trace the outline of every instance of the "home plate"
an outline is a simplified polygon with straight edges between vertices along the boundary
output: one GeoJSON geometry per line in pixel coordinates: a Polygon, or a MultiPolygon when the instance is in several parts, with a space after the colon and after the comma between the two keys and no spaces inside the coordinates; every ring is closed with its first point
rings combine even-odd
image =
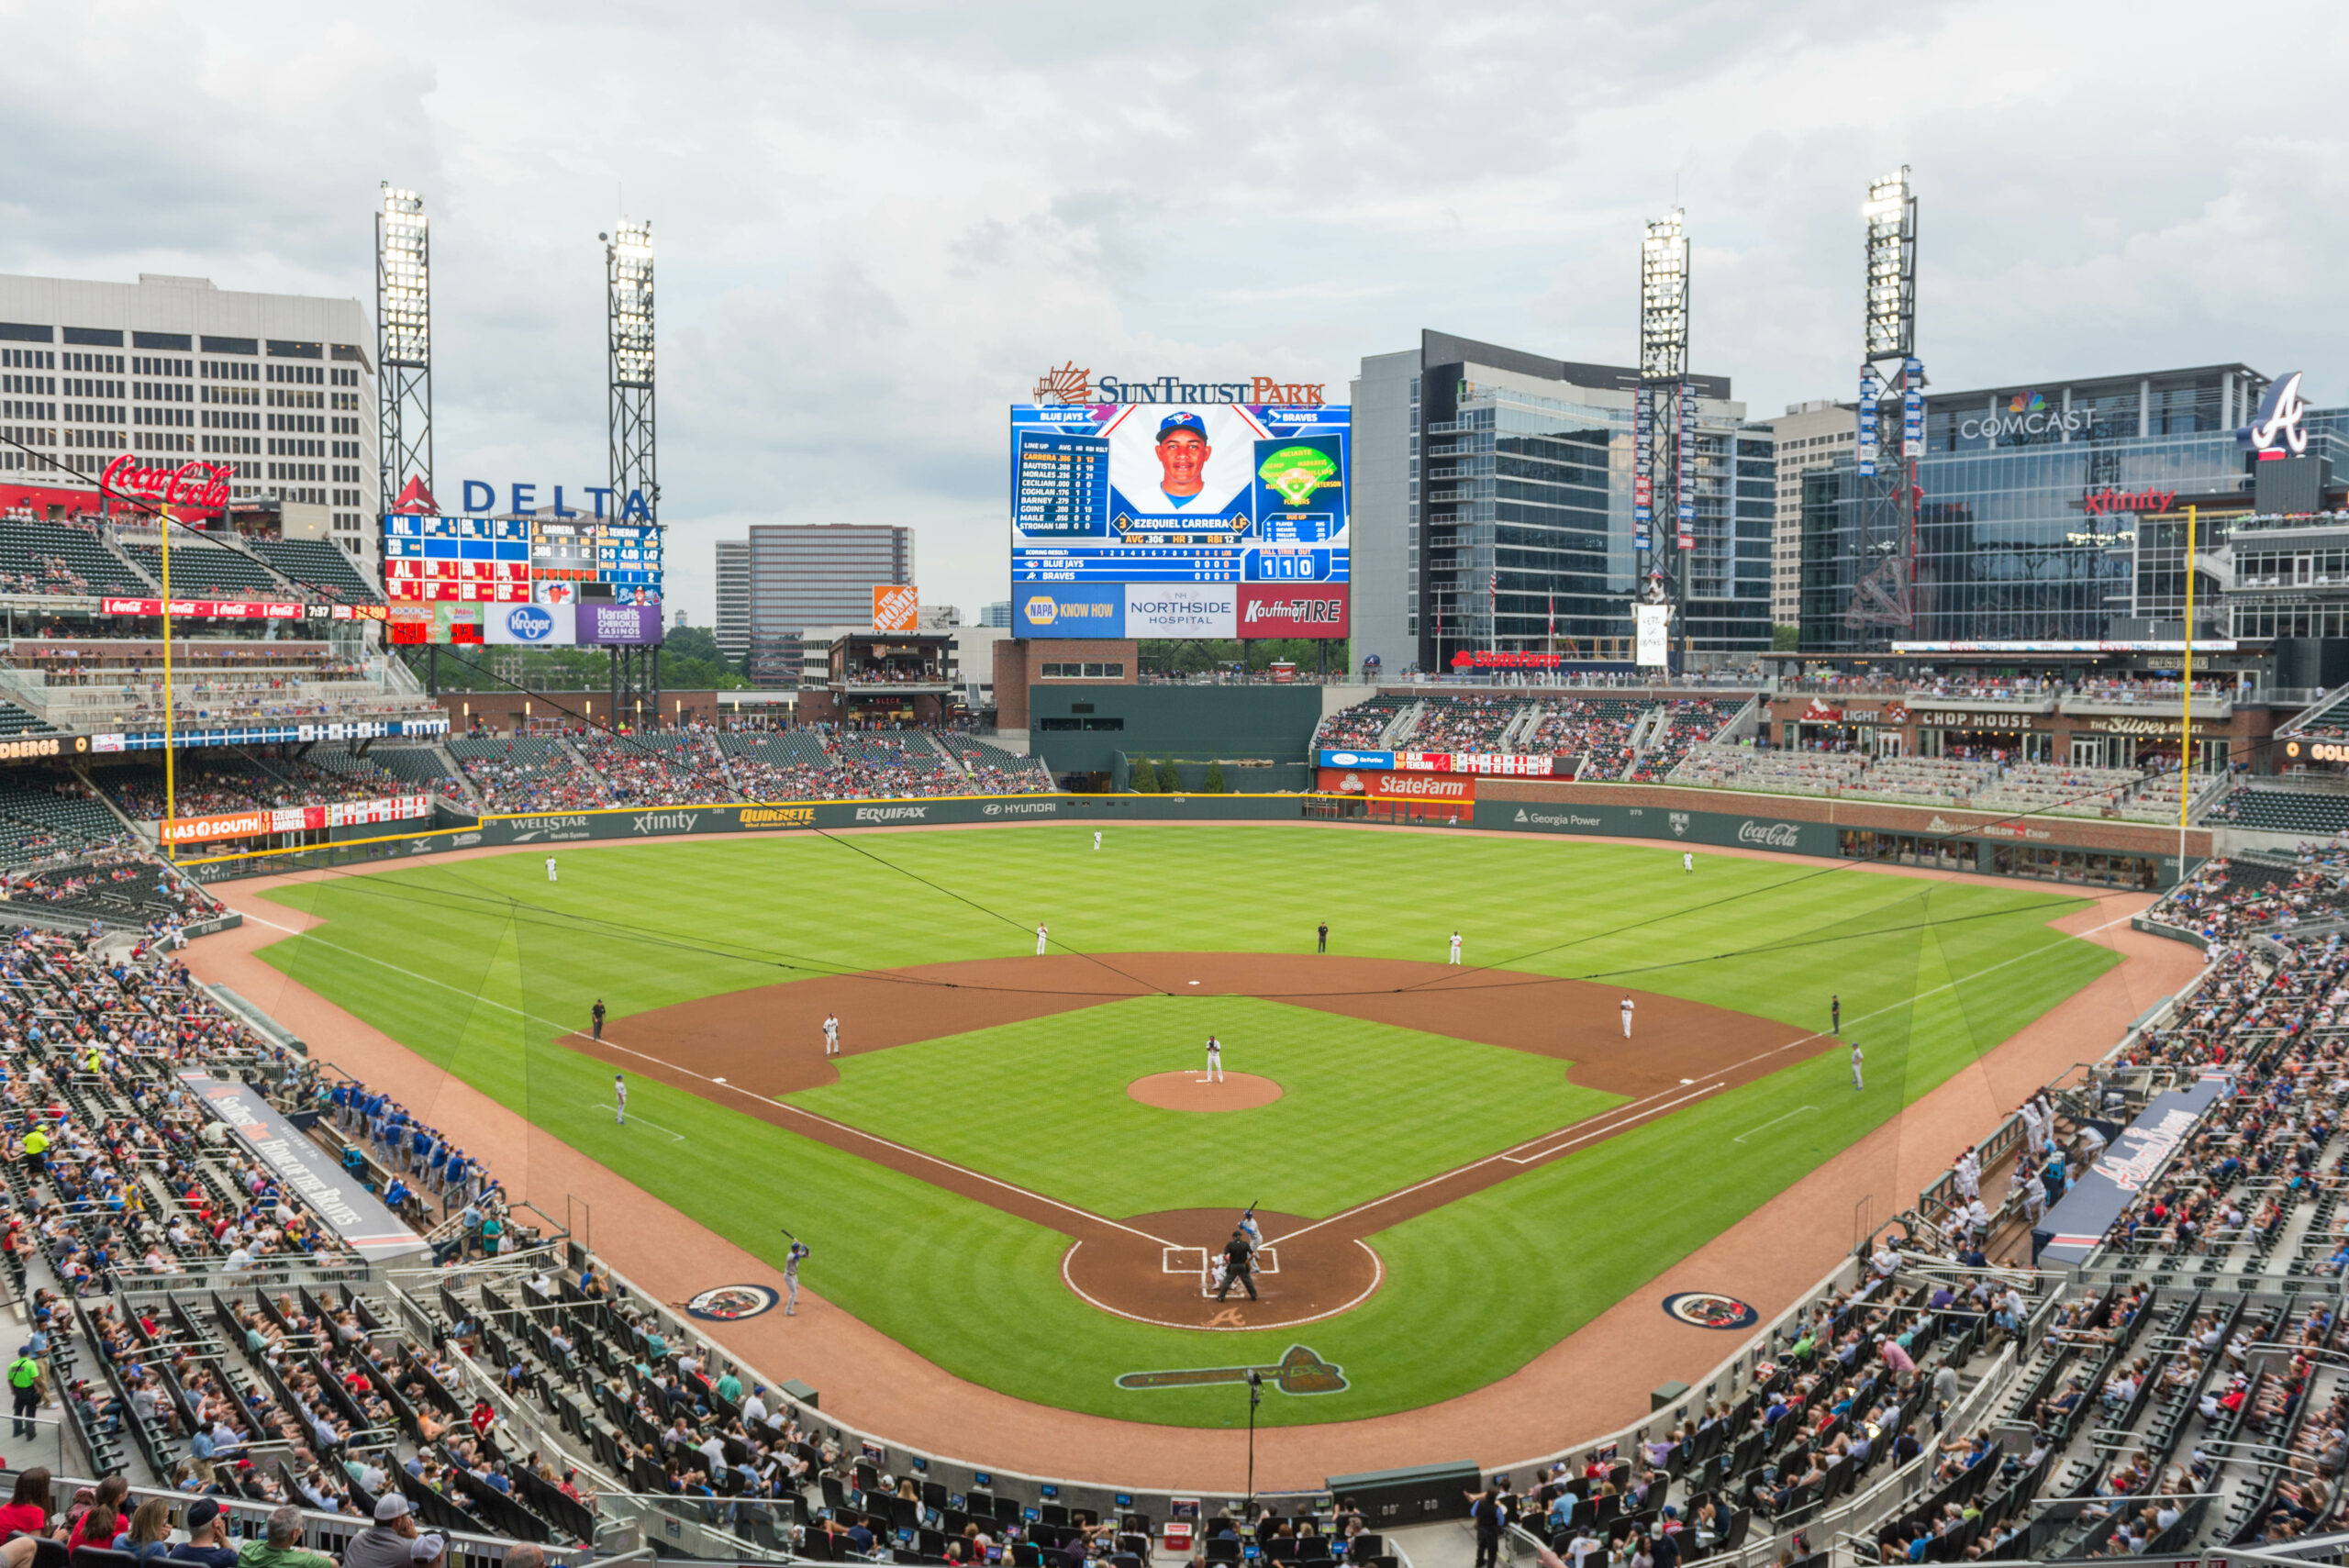
{"type": "Polygon", "coordinates": [[[1201,983],[1195,979],[1186,983],[1188,984],[1193,985],[1197,985],[1201,983]]]}

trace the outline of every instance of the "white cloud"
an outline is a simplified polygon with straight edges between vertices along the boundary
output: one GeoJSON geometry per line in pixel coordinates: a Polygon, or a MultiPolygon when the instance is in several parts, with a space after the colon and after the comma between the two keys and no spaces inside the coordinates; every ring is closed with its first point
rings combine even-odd
{"type": "Polygon", "coordinates": [[[2324,111],[2348,27],[2339,7],[2286,3],[2240,27],[2205,4],[2079,4],[1534,6],[1193,4],[1179,15],[1097,5],[492,8],[425,4],[320,22],[317,6],[100,2],[78,7],[12,6],[12,176],[0,200],[0,268],[121,279],[145,269],[373,300],[371,204],[382,178],[423,190],[433,215],[440,477],[600,484],[606,466],[600,231],[622,208],[651,218],[660,251],[662,473],[675,596],[707,618],[710,541],[752,520],[885,519],[917,526],[925,596],[973,608],[1003,594],[1004,407],[1060,360],[1135,373],[1265,373],[1342,384],[1362,355],[1408,346],[1426,325],[1572,358],[1622,361],[1633,354],[1638,225],[1679,199],[1695,241],[1694,361],[1733,378],[1755,411],[1848,389],[1856,353],[1859,189],[1872,172],[1908,161],[1921,196],[1920,345],[1942,387],[2243,359],[2271,373],[2304,367],[2320,402],[2349,401],[2349,334],[2330,305],[2331,261],[2349,245],[2343,134],[2324,111]]]}

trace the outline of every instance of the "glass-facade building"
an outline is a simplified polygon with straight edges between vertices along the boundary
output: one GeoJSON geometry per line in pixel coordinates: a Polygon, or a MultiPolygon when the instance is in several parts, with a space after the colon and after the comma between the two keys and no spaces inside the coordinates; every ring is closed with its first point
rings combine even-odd
{"type": "MultiPolygon", "coordinates": [[[[2256,408],[2267,378],[2240,364],[2057,384],[1928,396],[1925,452],[1918,461],[1911,626],[1857,624],[1854,601],[1887,548],[1863,527],[1862,481],[1849,459],[1804,475],[1799,645],[1805,652],[1839,653],[1879,650],[1891,641],[2033,641],[2145,637],[2183,621],[2185,507],[2207,508],[2197,553],[2223,546],[2228,517],[2252,509],[2254,463],[2233,435],[2256,408]]],[[[2341,424],[2329,414],[2311,414],[2310,457],[2341,458],[2341,424]]],[[[2221,620],[2215,602],[2207,617],[2198,606],[2199,624],[2221,620]]]]}
{"type": "MultiPolygon", "coordinates": [[[[1386,658],[1382,640],[1404,645],[1415,668],[1443,670],[1460,651],[1483,649],[1627,657],[1632,633],[1631,597],[1639,583],[1631,505],[1634,370],[1560,362],[1430,332],[1413,366],[1367,361],[1356,391],[1357,548],[1356,643],[1386,658]],[[1390,421],[1408,443],[1401,463],[1383,463],[1381,433],[1390,421]],[[1377,534],[1398,528],[1404,535],[1392,569],[1382,568],[1377,534]],[[1399,611],[1401,637],[1382,632],[1383,610],[1399,611]],[[1407,399],[1386,419],[1381,387],[1407,399]]],[[[1775,505],[1775,439],[1766,428],[1748,428],[1724,378],[1696,376],[1696,509],[1682,616],[1674,637],[1699,654],[1746,656],[1770,648],[1770,540],[1775,505]]],[[[1674,537],[1670,517],[1653,524],[1659,542],[1674,537]]]]}

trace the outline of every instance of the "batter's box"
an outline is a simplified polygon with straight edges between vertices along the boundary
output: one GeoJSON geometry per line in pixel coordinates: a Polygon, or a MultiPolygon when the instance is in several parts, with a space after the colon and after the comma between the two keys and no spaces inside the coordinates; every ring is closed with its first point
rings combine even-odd
{"type": "MultiPolygon", "coordinates": [[[[1260,1248],[1256,1252],[1253,1273],[1259,1275],[1279,1273],[1277,1248],[1260,1248]]],[[[1202,1296],[1212,1298],[1215,1294],[1215,1280],[1211,1266],[1199,1273],[1202,1296]]],[[[1197,1249],[1167,1249],[1171,1251],[1202,1251],[1197,1249]]],[[[1210,1266],[1214,1258],[1209,1257],[1208,1262],[1210,1266]]]]}

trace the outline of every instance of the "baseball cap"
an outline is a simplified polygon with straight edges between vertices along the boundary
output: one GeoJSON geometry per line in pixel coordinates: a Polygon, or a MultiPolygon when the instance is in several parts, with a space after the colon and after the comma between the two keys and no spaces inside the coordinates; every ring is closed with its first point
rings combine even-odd
{"type": "Polygon", "coordinates": [[[202,1498],[191,1505],[185,1516],[186,1526],[191,1531],[203,1529],[217,1518],[221,1511],[219,1505],[210,1498],[202,1498]]]}
{"type": "Polygon", "coordinates": [[[1171,415],[1162,420],[1159,428],[1158,439],[1163,441],[1169,435],[1179,430],[1187,430],[1197,434],[1204,440],[1207,433],[1203,419],[1197,414],[1186,411],[1171,415]]]}
{"type": "Polygon", "coordinates": [[[410,1505],[406,1496],[395,1492],[385,1495],[378,1500],[374,1508],[374,1518],[378,1523],[389,1523],[410,1513],[410,1505]]]}
{"type": "Polygon", "coordinates": [[[437,1532],[425,1532],[411,1542],[409,1552],[411,1562],[428,1563],[440,1557],[445,1547],[444,1536],[437,1532]]]}

